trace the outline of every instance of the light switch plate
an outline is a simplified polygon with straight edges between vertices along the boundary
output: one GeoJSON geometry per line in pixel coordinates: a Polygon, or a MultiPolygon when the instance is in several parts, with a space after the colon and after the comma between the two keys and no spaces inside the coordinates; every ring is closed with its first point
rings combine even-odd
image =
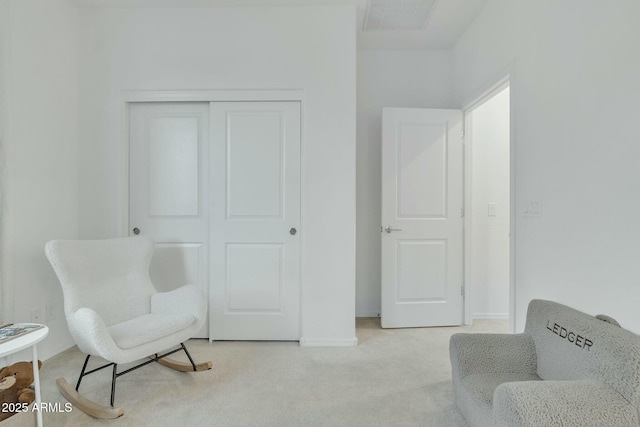
{"type": "Polygon", "coordinates": [[[525,206],[524,213],[524,217],[533,218],[538,218],[542,216],[542,199],[535,199],[527,201],[525,206]]]}
{"type": "Polygon", "coordinates": [[[493,217],[497,216],[497,203],[488,203],[488,215],[489,217],[493,217]]]}

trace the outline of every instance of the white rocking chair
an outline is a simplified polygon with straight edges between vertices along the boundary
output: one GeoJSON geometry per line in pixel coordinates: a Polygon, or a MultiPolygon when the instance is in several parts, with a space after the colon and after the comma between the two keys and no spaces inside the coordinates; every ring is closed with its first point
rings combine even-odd
{"type": "Polygon", "coordinates": [[[57,240],[48,242],[45,247],[45,252],[62,286],[66,319],[72,336],[79,349],[88,355],[74,390],[64,378],[56,380],[60,391],[71,403],[86,413],[97,418],[116,418],[124,414],[123,408],[114,408],[116,379],[120,376],[153,362],[181,371],[202,371],[211,369],[212,362],[196,364],[187,351],[184,342],[195,335],[205,323],[207,305],[201,291],[195,285],[186,285],[170,292],[158,293],[149,278],[149,266],[155,245],[151,238],[140,236],[119,239],[72,241],[57,240]],[[98,404],[79,395],[78,390],[83,377],[110,366],[112,367],[112,379],[110,407],[98,404]],[[87,371],[90,356],[98,356],[110,362],[100,367],[87,371]],[[184,351],[191,363],[185,364],[165,357],[178,351],[184,351]],[[118,365],[133,362],[142,359],[148,359],[122,372],[117,372],[118,365]]]}

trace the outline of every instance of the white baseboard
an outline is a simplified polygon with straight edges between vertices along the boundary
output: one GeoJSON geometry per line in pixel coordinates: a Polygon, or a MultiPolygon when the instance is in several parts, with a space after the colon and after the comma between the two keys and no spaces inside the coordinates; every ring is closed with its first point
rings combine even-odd
{"type": "Polygon", "coordinates": [[[476,320],[508,320],[509,318],[509,314],[507,313],[473,313],[472,315],[472,319],[476,320]]]}
{"type": "Polygon", "coordinates": [[[317,338],[306,338],[304,337],[300,339],[300,346],[303,347],[350,347],[357,346],[357,337],[346,339],[317,338]]]}

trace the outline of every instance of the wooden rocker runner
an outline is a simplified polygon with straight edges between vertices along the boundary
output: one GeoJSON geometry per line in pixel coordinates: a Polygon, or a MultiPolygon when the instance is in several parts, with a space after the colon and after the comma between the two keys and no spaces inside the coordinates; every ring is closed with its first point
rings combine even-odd
{"type": "Polygon", "coordinates": [[[116,418],[124,414],[123,408],[114,407],[116,381],[118,377],[154,362],[181,372],[199,372],[211,369],[212,362],[195,363],[184,344],[186,340],[194,336],[202,327],[206,318],[207,305],[201,291],[193,285],[187,285],[170,292],[158,293],[149,279],[149,266],[155,243],[148,237],[138,236],[128,238],[86,241],[53,241],[46,243],[45,252],[62,285],[65,302],[65,312],[69,329],[79,349],[87,355],[75,389],[63,377],[57,380],[58,389],[74,406],[93,417],[107,419],[116,418]],[[112,378],[110,406],[101,405],[80,395],[78,391],[83,377],[112,366],[112,378]],[[88,362],[92,355],[105,359],[108,363],[87,371],[88,362]],[[183,350],[189,359],[189,363],[183,363],[166,357],[183,350]],[[130,363],[142,359],[147,360],[121,372],[117,371],[118,364],[130,363]]]}

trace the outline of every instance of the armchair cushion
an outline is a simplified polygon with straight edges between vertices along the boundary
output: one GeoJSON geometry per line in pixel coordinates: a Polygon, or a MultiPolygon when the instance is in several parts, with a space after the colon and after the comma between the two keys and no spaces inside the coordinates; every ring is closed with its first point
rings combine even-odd
{"type": "Polygon", "coordinates": [[[526,427],[549,426],[588,427],[638,426],[638,411],[616,391],[602,382],[595,380],[585,380],[583,381],[548,381],[526,382],[507,382],[497,387],[495,391],[493,413],[496,427],[526,427]]]}
{"type": "Polygon", "coordinates": [[[472,374],[465,377],[462,381],[464,387],[473,398],[476,404],[485,407],[490,414],[493,406],[494,394],[497,387],[503,383],[519,381],[540,381],[540,379],[536,374],[518,373],[492,373],[490,374],[472,374]]]}
{"type": "Polygon", "coordinates": [[[127,349],[151,342],[187,328],[195,321],[195,317],[189,314],[146,314],[108,327],[108,331],[118,347],[122,349],[127,349]]]}

